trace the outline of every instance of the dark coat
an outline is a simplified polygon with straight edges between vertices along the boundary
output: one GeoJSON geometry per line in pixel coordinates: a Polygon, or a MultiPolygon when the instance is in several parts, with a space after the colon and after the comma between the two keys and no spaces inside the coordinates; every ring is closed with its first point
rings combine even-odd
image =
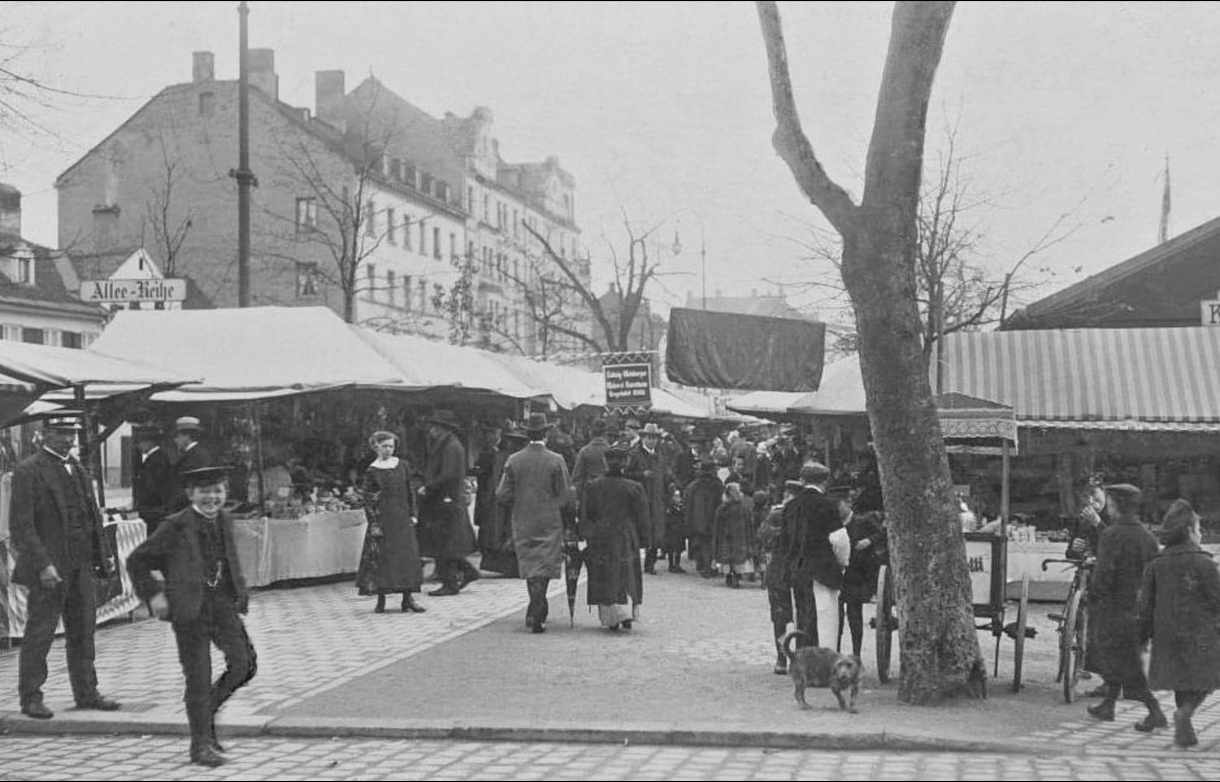
{"type": "Polygon", "coordinates": [[[880,522],[878,516],[871,512],[855,513],[846,526],[851,547],[850,561],[844,572],[841,593],[842,599],[848,602],[862,603],[870,601],[875,594],[880,566],[885,563],[885,553],[887,538],[886,531],[880,522]],[[863,540],[869,540],[871,545],[862,550],[856,550],[856,544],[863,540]]]}
{"type": "Polygon", "coordinates": [[[481,554],[480,569],[499,573],[511,577],[517,577],[517,562],[513,548],[510,509],[496,499],[496,494],[507,460],[511,454],[505,448],[499,448],[489,455],[489,460],[480,459],[479,472],[479,499],[476,505],[476,523],[479,527],[477,541],[481,554]]]}
{"type": "Polygon", "coordinates": [[[605,474],[607,470],[607,466],[604,456],[610,445],[606,438],[602,436],[598,436],[589,441],[576,455],[574,468],[571,476],[576,499],[580,501],[583,497],[585,486],[591,481],[605,474]]]}
{"type": "Polygon", "coordinates": [[[446,431],[442,436],[429,441],[423,475],[423,489],[419,504],[419,525],[417,532],[422,555],[438,559],[460,559],[474,551],[475,541],[467,506],[469,500],[464,479],[467,471],[465,449],[455,433],[446,431]]]}
{"type": "Polygon", "coordinates": [[[838,506],[817,488],[806,487],[784,507],[783,516],[784,523],[780,546],[786,557],[794,578],[811,578],[829,589],[839,589],[842,583],[842,572],[829,539],[830,534],[842,526],[838,506]]]}
{"type": "Polygon", "coordinates": [[[641,533],[641,545],[645,548],[658,548],[664,545],[666,517],[670,489],[673,485],[672,473],[659,446],[651,453],[645,450],[641,442],[637,442],[631,449],[624,471],[624,476],[638,482],[643,486],[648,503],[648,523],[641,533]]]}
{"type": "Polygon", "coordinates": [[[642,603],[642,572],[639,555],[640,541],[639,531],[647,519],[647,503],[642,486],[618,473],[596,478],[587,484],[581,501],[582,513],[579,525],[580,535],[589,542],[584,556],[588,571],[587,600],[589,605],[626,604],[628,596],[635,605],[642,603]]]}
{"type": "Polygon", "coordinates": [[[416,504],[410,484],[407,462],[402,458],[392,470],[370,466],[366,470],[361,485],[368,525],[356,581],[359,594],[405,593],[419,591],[422,583],[422,567],[415,528],[416,504]]]}
{"type": "Polygon", "coordinates": [[[102,567],[112,555],[103,529],[103,522],[91,487],[80,463],[72,459],[73,474],[69,475],[61,459],[43,449],[17,464],[13,472],[10,511],[11,536],[16,560],[12,578],[13,583],[31,587],[39,583],[39,574],[49,565],[53,565],[63,578],[70,567],[86,564],[102,567]],[[79,500],[72,484],[73,479],[84,499],[84,525],[89,541],[87,556],[83,561],[73,561],[67,538],[67,527],[71,505],[79,500]]]}
{"type": "Polygon", "coordinates": [[[179,454],[173,464],[174,485],[172,490],[168,509],[170,513],[175,513],[186,508],[190,505],[190,501],[186,494],[185,483],[181,475],[189,471],[202,468],[216,466],[208,449],[201,443],[197,443],[187,451],[179,454]]]}
{"type": "Polygon", "coordinates": [[[1118,520],[1103,531],[1099,539],[1097,559],[1088,590],[1090,638],[1088,666],[1109,680],[1122,681],[1137,679],[1142,674],[1138,597],[1145,567],[1156,556],[1158,547],[1154,537],[1135,517],[1118,520]]]}
{"type": "Polygon", "coordinates": [[[683,504],[685,509],[687,533],[691,537],[712,536],[716,510],[723,498],[724,486],[717,476],[711,475],[701,475],[688,484],[683,493],[683,504]]]}
{"type": "MultiPolygon", "coordinates": [[[[164,450],[159,448],[145,458],[137,451],[134,455],[134,465],[132,481],[132,496],[133,506],[143,520],[152,527],[169,513],[171,505],[175,502],[178,484],[173,466],[164,450]]],[[[154,530],[150,528],[149,535],[154,530]]]]}
{"type": "Polygon", "coordinates": [[[742,565],[751,555],[751,545],[755,532],[752,522],[752,505],[748,505],[745,500],[729,500],[720,505],[715,512],[713,532],[713,559],[718,563],[726,565],[742,565]]]}
{"type": "MultiPolygon", "coordinates": [[[[205,521],[192,507],[165,518],[153,535],[138,546],[127,559],[127,568],[137,595],[145,602],[164,590],[169,602],[170,612],[168,620],[178,624],[198,619],[204,597],[205,564],[200,545],[199,525],[205,521]],[[160,571],[165,578],[164,584],[150,574],[155,570],[160,571]]],[[[226,571],[222,576],[224,587],[232,598],[238,613],[245,613],[248,603],[248,590],[241,569],[231,519],[222,511],[216,520],[223,535],[226,571]]]]}
{"type": "Polygon", "coordinates": [[[497,493],[497,499],[511,508],[512,533],[520,578],[559,578],[562,574],[564,531],[564,514],[572,505],[569,473],[564,458],[539,442],[532,442],[524,448],[508,457],[497,493]]]}
{"type": "Polygon", "coordinates": [[[1211,554],[1191,542],[1168,547],[1154,558],[1145,571],[1140,596],[1140,619],[1141,639],[1152,638],[1149,680],[1150,688],[1180,691],[1209,691],[1220,687],[1220,572],[1211,554]]]}

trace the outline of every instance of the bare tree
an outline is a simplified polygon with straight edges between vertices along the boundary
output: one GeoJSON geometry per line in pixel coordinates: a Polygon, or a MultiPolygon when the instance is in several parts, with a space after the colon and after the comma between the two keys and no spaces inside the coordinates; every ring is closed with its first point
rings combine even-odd
{"type": "Polygon", "coordinates": [[[177,156],[170,155],[163,133],[159,138],[160,149],[162,154],[162,178],[150,188],[149,198],[145,203],[145,213],[141,229],[141,235],[148,229],[152,233],[158,253],[162,261],[162,271],[165,277],[173,277],[176,272],[178,255],[192,227],[192,212],[175,201],[174,190],[182,176],[182,164],[177,156]]]}
{"type": "Polygon", "coordinates": [[[918,225],[927,107],[954,6],[952,2],[896,2],[859,205],[825,170],[803,128],[795,104],[782,25],[775,2],[759,2],[758,11],[767,54],[776,127],[772,142],[804,194],[843,238],[841,275],[853,305],[859,338],[860,362],[887,510],[901,636],[899,699],[911,703],[928,703],[962,691],[981,692],[985,687],[985,669],[974,624],[971,588],[963,540],[954,511],[952,483],[929,378],[917,292],[918,225]]]}

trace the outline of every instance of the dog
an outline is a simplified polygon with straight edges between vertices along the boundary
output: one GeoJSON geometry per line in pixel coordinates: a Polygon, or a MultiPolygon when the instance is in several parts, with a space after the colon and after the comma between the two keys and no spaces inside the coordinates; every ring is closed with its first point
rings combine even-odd
{"type": "Polygon", "coordinates": [[[804,694],[806,687],[828,687],[837,699],[841,710],[857,714],[856,701],[862,669],[861,661],[856,657],[844,655],[827,648],[809,646],[795,649],[791,647],[792,639],[798,636],[808,638],[807,634],[799,630],[790,630],[779,641],[789,661],[789,673],[793,682],[795,699],[802,709],[810,709],[804,694]],[[844,693],[848,693],[849,701],[844,699],[844,693]]]}

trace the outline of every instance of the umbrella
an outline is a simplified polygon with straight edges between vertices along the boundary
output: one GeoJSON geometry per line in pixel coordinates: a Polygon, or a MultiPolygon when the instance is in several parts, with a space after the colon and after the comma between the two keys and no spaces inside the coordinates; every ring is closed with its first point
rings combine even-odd
{"type": "Polygon", "coordinates": [[[566,541],[564,547],[564,565],[570,621],[570,626],[574,628],[574,617],[576,596],[581,569],[584,563],[584,552],[579,549],[578,544],[574,541],[566,541]]]}

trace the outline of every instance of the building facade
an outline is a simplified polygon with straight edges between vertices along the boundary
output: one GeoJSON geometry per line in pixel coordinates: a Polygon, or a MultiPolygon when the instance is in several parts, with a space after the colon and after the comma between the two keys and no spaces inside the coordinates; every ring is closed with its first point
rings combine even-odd
{"type": "MultiPolygon", "coordinates": [[[[577,258],[579,233],[574,222],[574,182],[555,160],[511,166],[500,160],[487,109],[478,109],[468,119],[430,117],[371,77],[349,92],[342,71],[317,71],[314,111],[280,102],[272,50],[250,50],[250,168],[258,180],[251,197],[250,299],[254,305],[327,305],[351,321],[389,330],[453,337],[456,323],[466,324],[464,341],[482,331],[491,344],[528,352],[534,335],[511,275],[527,284],[528,224],[536,227],[565,258],[577,258]]],[[[160,260],[164,277],[187,277],[214,306],[237,305],[237,183],[230,173],[238,157],[238,81],[215,79],[213,54],[195,52],[192,82],[168,86],[58,178],[59,238],[88,254],[106,253],[156,239],[147,250],[160,260]]]]}

